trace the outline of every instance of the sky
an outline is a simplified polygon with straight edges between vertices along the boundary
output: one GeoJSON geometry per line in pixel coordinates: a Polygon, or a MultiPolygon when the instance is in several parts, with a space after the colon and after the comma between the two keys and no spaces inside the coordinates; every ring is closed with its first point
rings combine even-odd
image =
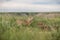
{"type": "Polygon", "coordinates": [[[60,0],[0,0],[0,12],[60,12],[60,0]]]}

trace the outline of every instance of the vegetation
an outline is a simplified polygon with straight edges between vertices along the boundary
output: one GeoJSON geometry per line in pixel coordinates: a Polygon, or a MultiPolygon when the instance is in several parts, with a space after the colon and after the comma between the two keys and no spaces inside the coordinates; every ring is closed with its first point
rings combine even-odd
{"type": "Polygon", "coordinates": [[[33,13],[35,14],[29,13],[22,13],[24,14],[20,13],[0,13],[0,40],[60,40],[60,16],[59,12],[57,13],[33,13]]]}

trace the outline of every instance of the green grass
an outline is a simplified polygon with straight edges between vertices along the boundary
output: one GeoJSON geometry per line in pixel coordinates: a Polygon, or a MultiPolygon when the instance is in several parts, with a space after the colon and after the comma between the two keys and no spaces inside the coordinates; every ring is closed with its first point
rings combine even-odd
{"type": "Polygon", "coordinates": [[[33,20],[33,21],[30,26],[23,26],[25,25],[18,26],[16,23],[16,19],[22,19],[23,20],[27,18],[27,16],[24,16],[20,17],[22,16],[18,16],[14,15],[16,16],[8,15],[0,15],[0,40],[60,40],[60,18],[53,18],[51,19],[47,18],[49,19],[45,18],[35,17],[33,20]],[[38,22],[42,22],[47,25],[47,26],[52,28],[53,29],[55,30],[49,30],[51,31],[47,30],[41,30],[41,29],[37,24],[38,22]]]}

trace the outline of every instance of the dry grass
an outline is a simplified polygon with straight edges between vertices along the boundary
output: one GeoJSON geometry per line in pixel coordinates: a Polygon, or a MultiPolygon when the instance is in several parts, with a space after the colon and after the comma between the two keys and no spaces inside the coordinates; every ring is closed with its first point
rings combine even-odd
{"type": "Polygon", "coordinates": [[[58,17],[54,18],[56,17],[53,18],[49,18],[51,19],[47,18],[38,16],[33,16],[35,17],[31,16],[33,17],[27,16],[28,17],[22,16],[23,17],[15,15],[14,16],[9,14],[8,16],[6,15],[1,15],[0,18],[0,40],[60,40],[60,18],[58,17]],[[23,24],[24,24],[24,25],[23,26],[23,24]],[[26,25],[26,26],[25,27],[25,25],[26,25]],[[49,30],[50,29],[52,30],[49,30]]]}

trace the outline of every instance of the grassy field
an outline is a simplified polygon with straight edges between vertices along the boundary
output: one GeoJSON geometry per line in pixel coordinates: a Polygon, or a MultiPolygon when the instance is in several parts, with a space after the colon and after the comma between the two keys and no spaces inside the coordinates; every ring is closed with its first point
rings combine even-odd
{"type": "Polygon", "coordinates": [[[31,15],[26,16],[28,15],[24,15],[20,16],[22,15],[12,14],[3,14],[5,13],[1,14],[0,12],[0,40],[60,40],[60,15],[59,17],[60,14],[55,14],[57,15],[53,14],[47,14],[49,15],[45,14],[40,14],[39,16],[39,14],[31,16],[31,15]],[[55,15],[55,16],[54,17],[54,15],[55,15]]]}

